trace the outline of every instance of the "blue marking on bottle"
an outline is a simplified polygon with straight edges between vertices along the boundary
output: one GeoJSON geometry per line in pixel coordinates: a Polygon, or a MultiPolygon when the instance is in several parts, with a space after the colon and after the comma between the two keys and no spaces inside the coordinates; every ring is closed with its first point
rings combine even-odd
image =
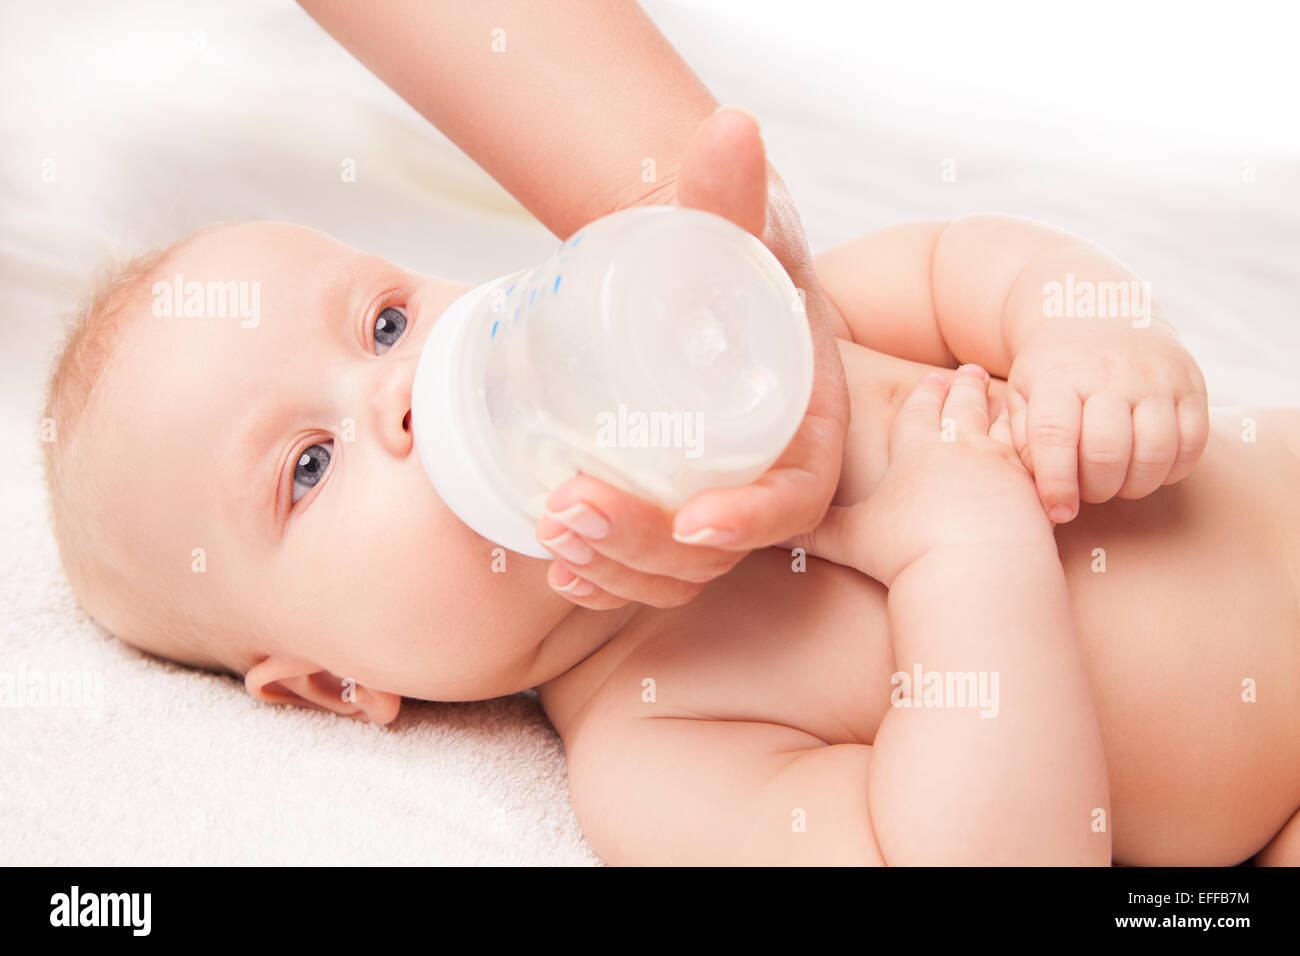
{"type": "Polygon", "coordinates": [[[533,304],[536,296],[536,291],[535,287],[530,293],[529,301],[529,305],[533,304]]]}
{"type": "Polygon", "coordinates": [[[553,289],[553,293],[557,293],[561,283],[562,275],[557,275],[554,284],[553,289]]]}
{"type": "Polygon", "coordinates": [[[499,320],[492,323],[490,338],[494,339],[499,323],[499,320]]]}
{"type": "Polygon", "coordinates": [[[511,294],[514,290],[517,284],[518,283],[512,283],[512,285],[506,290],[505,295],[511,294]]]}

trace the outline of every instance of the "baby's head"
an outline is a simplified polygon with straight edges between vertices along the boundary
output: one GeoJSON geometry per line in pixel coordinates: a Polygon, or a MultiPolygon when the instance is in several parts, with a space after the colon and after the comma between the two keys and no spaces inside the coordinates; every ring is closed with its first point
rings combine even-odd
{"type": "Polygon", "coordinates": [[[575,609],[545,586],[545,562],[510,554],[507,574],[493,568],[492,548],[444,507],[422,469],[409,426],[411,385],[420,349],[435,319],[466,286],[410,272],[305,228],[275,222],[214,226],[128,268],[94,297],[57,362],[45,414],[53,423],[55,440],[46,444],[53,522],[65,570],[84,607],[107,629],[141,650],[186,664],[241,675],[253,695],[387,723],[396,713],[402,696],[446,700],[479,699],[530,688],[562,664],[542,651],[543,640],[575,609]]]}

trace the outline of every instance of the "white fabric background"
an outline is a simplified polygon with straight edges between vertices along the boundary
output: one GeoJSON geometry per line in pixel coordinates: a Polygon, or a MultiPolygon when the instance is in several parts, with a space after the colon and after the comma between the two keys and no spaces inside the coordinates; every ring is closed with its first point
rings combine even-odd
{"type": "MultiPolygon", "coordinates": [[[[534,263],[554,241],[502,191],[290,4],[247,0],[5,3],[0,6],[0,443],[0,671],[90,672],[104,684],[101,712],[0,707],[0,863],[595,863],[566,802],[562,748],[531,695],[474,704],[409,704],[389,730],[254,704],[235,682],[162,664],[121,646],[85,619],[62,577],[44,517],[36,430],[41,386],[66,317],[106,257],[159,245],[215,220],[276,218],[302,222],[421,270],[474,282],[534,263]],[[357,159],[357,183],[339,182],[342,158],[357,159]]],[[[730,2],[650,2],[646,8],[720,98],[758,114],[771,155],[796,195],[815,250],[899,220],[999,209],[1056,223],[1108,246],[1146,278],[1205,366],[1214,403],[1300,401],[1299,269],[1300,89],[1285,4],[1185,5],[919,4],[730,2]],[[952,160],[957,182],[941,181],[943,161],[952,160]]]]}

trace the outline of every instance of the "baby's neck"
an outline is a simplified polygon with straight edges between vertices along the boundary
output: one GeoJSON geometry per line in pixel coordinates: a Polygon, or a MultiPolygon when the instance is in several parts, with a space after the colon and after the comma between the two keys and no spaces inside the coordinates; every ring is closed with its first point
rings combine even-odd
{"type": "Polygon", "coordinates": [[[590,667],[582,667],[641,613],[650,609],[634,602],[624,608],[606,611],[593,611],[577,606],[544,638],[532,670],[533,681],[543,705],[554,724],[563,721],[568,711],[580,708],[589,694],[582,691],[590,682],[590,667]]]}

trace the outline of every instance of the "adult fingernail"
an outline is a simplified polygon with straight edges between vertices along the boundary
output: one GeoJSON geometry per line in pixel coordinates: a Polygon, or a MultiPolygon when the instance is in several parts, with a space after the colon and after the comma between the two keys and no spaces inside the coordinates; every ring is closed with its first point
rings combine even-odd
{"type": "Polygon", "coordinates": [[[593,583],[575,575],[568,583],[562,586],[552,585],[554,590],[567,594],[574,597],[585,597],[594,593],[596,589],[593,583]]]}
{"type": "Polygon", "coordinates": [[[571,564],[584,565],[590,562],[594,556],[595,552],[588,544],[571,531],[565,531],[562,535],[549,539],[542,539],[541,543],[548,549],[571,564]]]}
{"type": "Polygon", "coordinates": [[[546,511],[546,515],[589,540],[601,540],[609,534],[611,527],[609,520],[594,508],[583,501],[560,512],[546,511]]]}
{"type": "Polygon", "coordinates": [[[706,527],[686,535],[673,532],[672,537],[680,543],[691,545],[707,545],[716,546],[728,543],[734,539],[734,534],[712,527],[706,527]]]}

